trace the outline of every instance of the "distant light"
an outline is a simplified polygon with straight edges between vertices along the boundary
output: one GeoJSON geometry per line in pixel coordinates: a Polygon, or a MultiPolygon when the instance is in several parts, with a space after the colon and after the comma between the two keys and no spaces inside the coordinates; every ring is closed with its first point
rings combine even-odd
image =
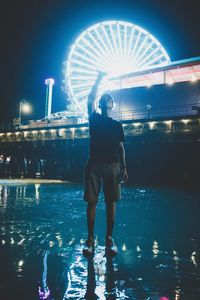
{"type": "Polygon", "coordinates": [[[153,121],[148,123],[151,130],[152,129],[153,129],[156,123],[157,122],[153,121]]]}
{"type": "Polygon", "coordinates": [[[186,119],[183,119],[182,121],[186,126],[190,120],[186,119]]]}
{"type": "Polygon", "coordinates": [[[141,123],[133,123],[133,126],[137,126],[136,127],[141,125],[141,123]]]}
{"type": "Polygon", "coordinates": [[[172,124],[172,120],[168,120],[170,121],[164,121],[164,123],[170,126],[172,124]]]}
{"type": "Polygon", "coordinates": [[[152,83],[149,79],[146,85],[146,87],[150,88],[152,85],[152,83]]]}
{"type": "Polygon", "coordinates": [[[53,78],[49,78],[45,80],[45,85],[54,85],[55,81],[53,78]]]}
{"type": "Polygon", "coordinates": [[[192,73],[191,78],[191,82],[196,82],[197,80],[197,78],[194,73],[192,73]]]}
{"type": "Polygon", "coordinates": [[[28,113],[31,112],[31,106],[27,103],[22,103],[22,110],[24,113],[28,113]]]}
{"type": "Polygon", "coordinates": [[[170,76],[167,81],[168,86],[169,85],[173,85],[174,83],[174,81],[170,76]]]}

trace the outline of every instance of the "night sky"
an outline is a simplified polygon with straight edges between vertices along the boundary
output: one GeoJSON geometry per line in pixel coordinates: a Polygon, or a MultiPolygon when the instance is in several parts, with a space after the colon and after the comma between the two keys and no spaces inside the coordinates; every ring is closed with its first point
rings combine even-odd
{"type": "Polygon", "coordinates": [[[34,109],[32,115],[28,118],[41,118],[44,116],[45,98],[45,89],[44,80],[48,77],[52,77],[56,79],[56,84],[54,88],[53,107],[53,111],[65,110],[66,96],[61,90],[61,82],[63,78],[62,69],[62,62],[66,59],[69,48],[80,33],[89,26],[101,21],[113,19],[120,19],[134,23],[144,28],[155,36],[162,44],[168,53],[172,61],[188,58],[196,56],[200,56],[200,5],[198,0],[182,1],[166,1],[142,0],[134,1],[122,0],[108,1],[100,0],[86,1],[49,0],[9,1],[10,0],[1,2],[0,14],[0,36],[1,40],[0,47],[1,71],[0,107],[0,122],[9,120],[17,116],[19,107],[19,102],[22,98],[29,99],[33,105],[34,109]]]}

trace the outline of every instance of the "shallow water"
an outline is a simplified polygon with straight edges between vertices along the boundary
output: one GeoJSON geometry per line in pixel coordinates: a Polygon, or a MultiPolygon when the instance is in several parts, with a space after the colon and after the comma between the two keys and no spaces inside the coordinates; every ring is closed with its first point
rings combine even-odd
{"type": "Polygon", "coordinates": [[[122,187],[122,200],[117,205],[117,215],[114,236],[120,253],[113,259],[104,257],[105,215],[105,208],[102,194],[99,200],[95,225],[96,239],[95,256],[87,260],[82,257],[81,250],[86,236],[86,204],[82,199],[83,189],[82,185],[70,184],[45,184],[35,183],[25,184],[9,181],[1,181],[0,186],[0,220],[1,224],[0,239],[0,300],[25,299],[34,300],[41,299],[89,299],[102,299],[171,300],[196,300],[200,299],[200,263],[199,256],[200,252],[199,189],[195,189],[147,187],[122,187]]]}

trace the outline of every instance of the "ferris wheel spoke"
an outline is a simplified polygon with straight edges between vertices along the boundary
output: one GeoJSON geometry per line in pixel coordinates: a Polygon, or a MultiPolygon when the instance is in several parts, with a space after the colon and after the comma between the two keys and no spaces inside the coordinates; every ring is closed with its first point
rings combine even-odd
{"type": "Polygon", "coordinates": [[[102,29],[104,33],[108,43],[110,50],[113,56],[114,55],[117,53],[114,51],[114,48],[111,41],[109,36],[107,32],[104,27],[103,25],[102,28],[102,29]]]}
{"type": "Polygon", "coordinates": [[[81,45],[77,45],[78,49],[79,48],[90,56],[98,63],[99,63],[99,61],[97,57],[90,51],[81,45]]]}
{"type": "Polygon", "coordinates": [[[140,65],[140,61],[141,62],[143,58],[152,46],[154,43],[155,42],[153,42],[149,43],[149,44],[144,51],[140,56],[137,61],[137,64],[140,65]]]}
{"type": "Polygon", "coordinates": [[[104,61],[97,61],[99,62],[92,60],[94,59],[91,59],[85,56],[78,52],[74,52],[74,56],[76,57],[77,56],[79,57],[90,64],[94,65],[95,67],[96,65],[96,70],[99,70],[100,66],[102,65],[106,66],[104,61]]]}
{"type": "Polygon", "coordinates": [[[133,27],[131,31],[131,35],[128,47],[127,59],[131,58],[130,57],[132,43],[134,35],[135,29],[135,27],[133,27]]]}
{"type": "Polygon", "coordinates": [[[96,71],[97,70],[96,66],[91,65],[93,64],[85,63],[85,62],[74,59],[70,59],[72,60],[70,61],[76,65],[77,64],[86,68],[91,69],[96,71]]]}
{"type": "Polygon", "coordinates": [[[91,83],[77,83],[77,82],[73,84],[73,87],[76,88],[87,88],[88,89],[91,85],[91,83]]]}
{"type": "Polygon", "coordinates": [[[82,69],[80,65],[79,69],[78,67],[72,67],[71,70],[73,73],[82,74],[80,73],[92,75],[95,77],[97,73],[96,71],[91,71],[86,69],[82,69]]]}
{"type": "Polygon", "coordinates": [[[98,50],[96,49],[95,48],[93,45],[88,42],[89,41],[84,40],[88,47],[91,47],[89,48],[93,51],[100,61],[103,60],[106,64],[105,58],[107,54],[108,53],[104,52],[102,53],[103,57],[103,59],[98,50]]]}
{"type": "Polygon", "coordinates": [[[98,31],[99,30],[95,30],[96,33],[103,46],[105,50],[106,58],[111,59],[112,56],[110,55],[109,50],[106,45],[103,39],[98,31]]]}
{"type": "Polygon", "coordinates": [[[151,61],[157,52],[160,51],[160,48],[155,48],[153,51],[142,60],[138,62],[138,65],[143,66],[143,64],[147,61],[151,61]]]}
{"type": "Polygon", "coordinates": [[[128,62],[127,61],[127,27],[125,24],[124,29],[124,42],[123,40],[124,48],[124,61],[128,62]]]}
{"type": "Polygon", "coordinates": [[[141,34],[141,30],[137,36],[136,41],[134,45],[133,49],[131,53],[130,58],[131,60],[134,56],[135,52],[137,48],[137,46],[139,42],[141,34]]]}
{"type": "Polygon", "coordinates": [[[123,55],[122,48],[122,44],[120,31],[119,22],[117,25],[117,33],[119,45],[119,50],[121,58],[122,60],[123,55]]]}
{"type": "Polygon", "coordinates": [[[152,66],[154,63],[155,65],[159,64],[155,62],[161,61],[160,60],[163,56],[163,54],[162,54],[160,55],[157,57],[156,57],[147,63],[141,66],[143,68],[147,68],[148,66],[152,66]]]}
{"type": "Polygon", "coordinates": [[[113,31],[112,26],[112,24],[110,24],[109,27],[111,34],[111,36],[112,38],[115,51],[115,53],[118,53],[117,46],[113,31]]]}
{"type": "Polygon", "coordinates": [[[105,60],[105,58],[107,55],[107,54],[102,48],[97,41],[92,35],[93,34],[88,33],[91,39],[92,39],[96,46],[98,50],[96,51],[98,51],[104,56],[102,57],[101,55],[100,60],[101,61],[103,61],[105,65],[106,63],[107,65],[107,60],[105,60]]]}
{"type": "Polygon", "coordinates": [[[138,57],[140,57],[142,49],[144,52],[145,47],[144,46],[148,38],[148,36],[147,34],[138,48],[135,52],[134,60],[137,62],[138,57]]]}

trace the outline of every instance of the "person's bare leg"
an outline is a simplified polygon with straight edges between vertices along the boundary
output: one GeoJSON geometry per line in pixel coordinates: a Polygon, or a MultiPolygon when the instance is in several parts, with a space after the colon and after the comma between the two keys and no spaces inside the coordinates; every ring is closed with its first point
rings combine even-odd
{"type": "Polygon", "coordinates": [[[94,227],[96,211],[96,203],[88,203],[87,208],[87,219],[88,235],[88,239],[94,237],[94,227]]]}
{"type": "Polygon", "coordinates": [[[109,202],[111,203],[106,203],[106,208],[107,224],[107,231],[106,236],[107,238],[112,236],[113,229],[114,227],[116,211],[116,203],[114,202],[109,202]]]}

